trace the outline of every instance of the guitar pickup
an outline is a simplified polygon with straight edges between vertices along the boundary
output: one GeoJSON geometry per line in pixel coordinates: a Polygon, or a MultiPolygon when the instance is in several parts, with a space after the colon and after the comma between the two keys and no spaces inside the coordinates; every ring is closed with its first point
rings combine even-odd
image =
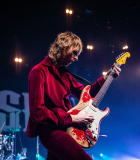
{"type": "Polygon", "coordinates": [[[86,134],[86,137],[88,141],[88,143],[93,145],[92,141],[89,134],[86,134]]]}
{"type": "Polygon", "coordinates": [[[88,125],[79,125],[80,128],[85,131],[88,129],[87,126],[88,125]]]}

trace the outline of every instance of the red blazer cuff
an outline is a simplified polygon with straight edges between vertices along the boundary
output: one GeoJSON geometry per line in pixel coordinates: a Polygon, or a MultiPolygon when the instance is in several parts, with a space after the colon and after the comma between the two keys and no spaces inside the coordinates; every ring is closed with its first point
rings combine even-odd
{"type": "Polygon", "coordinates": [[[101,78],[97,79],[97,81],[101,87],[103,85],[105,81],[103,77],[99,77],[101,78]]]}
{"type": "Polygon", "coordinates": [[[72,125],[72,116],[71,118],[70,113],[66,118],[64,122],[64,126],[68,127],[72,125]]]}

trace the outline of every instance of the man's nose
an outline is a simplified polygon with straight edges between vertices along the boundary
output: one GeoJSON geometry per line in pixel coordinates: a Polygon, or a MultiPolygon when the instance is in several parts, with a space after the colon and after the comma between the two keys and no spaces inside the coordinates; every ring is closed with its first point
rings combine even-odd
{"type": "Polygon", "coordinates": [[[75,55],[74,58],[77,62],[78,60],[78,55],[75,55]]]}

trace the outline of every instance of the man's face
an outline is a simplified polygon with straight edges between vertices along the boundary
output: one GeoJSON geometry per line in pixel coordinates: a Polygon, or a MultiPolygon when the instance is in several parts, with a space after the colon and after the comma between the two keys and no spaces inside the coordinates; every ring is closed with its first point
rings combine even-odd
{"type": "Polygon", "coordinates": [[[65,65],[66,66],[70,64],[76,60],[77,62],[78,60],[78,52],[75,50],[74,49],[72,45],[68,50],[67,49],[66,55],[63,56],[61,60],[61,65],[65,65]]]}

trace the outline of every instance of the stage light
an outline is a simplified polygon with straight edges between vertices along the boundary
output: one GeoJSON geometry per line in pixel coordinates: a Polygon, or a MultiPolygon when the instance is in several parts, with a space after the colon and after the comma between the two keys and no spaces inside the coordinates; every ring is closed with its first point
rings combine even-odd
{"type": "Polygon", "coordinates": [[[102,75],[106,75],[108,73],[103,71],[102,74],[102,75]]]}
{"type": "Polygon", "coordinates": [[[128,49],[128,46],[127,45],[122,48],[123,50],[128,49]]]}
{"type": "Polygon", "coordinates": [[[39,154],[36,154],[36,160],[44,160],[46,159],[39,154]]]}
{"type": "Polygon", "coordinates": [[[22,62],[22,59],[20,58],[17,60],[20,62],[22,62]]]}
{"type": "MultiPolygon", "coordinates": [[[[116,160],[112,157],[108,157],[110,156],[105,155],[102,153],[100,153],[100,157],[104,160],[116,160]]],[[[117,160],[118,160],[118,159],[117,158],[117,160]]]]}
{"type": "Polygon", "coordinates": [[[21,58],[20,58],[15,58],[15,62],[20,62],[21,64],[22,60],[21,58]]]}
{"type": "Polygon", "coordinates": [[[100,153],[100,156],[103,157],[103,153],[100,153]]]}
{"type": "Polygon", "coordinates": [[[39,158],[39,154],[36,154],[36,158],[39,158]]]}
{"type": "Polygon", "coordinates": [[[36,158],[39,158],[41,156],[38,154],[36,154],[36,158]]]}
{"type": "Polygon", "coordinates": [[[88,49],[92,50],[93,48],[93,46],[91,45],[87,45],[87,49],[88,49]]]}
{"type": "Polygon", "coordinates": [[[72,14],[74,12],[72,10],[66,9],[66,13],[68,14],[72,14]]]}
{"type": "Polygon", "coordinates": [[[69,12],[69,14],[72,14],[73,13],[71,9],[69,12]]]}
{"type": "Polygon", "coordinates": [[[21,156],[22,155],[18,153],[17,156],[17,160],[20,160],[21,156]]]}
{"type": "Polygon", "coordinates": [[[66,13],[69,13],[69,11],[70,10],[66,9],[66,13]]]}
{"type": "Polygon", "coordinates": [[[18,58],[15,58],[15,62],[18,62],[18,58]]]}

